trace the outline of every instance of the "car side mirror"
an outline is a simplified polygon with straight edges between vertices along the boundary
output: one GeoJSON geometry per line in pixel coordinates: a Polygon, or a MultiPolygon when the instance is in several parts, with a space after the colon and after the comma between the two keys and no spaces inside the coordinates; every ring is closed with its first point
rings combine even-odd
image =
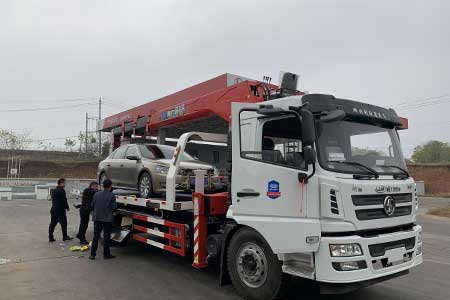
{"type": "Polygon", "coordinates": [[[303,109],[301,112],[302,124],[302,143],[307,146],[309,146],[313,144],[315,140],[315,126],[313,114],[308,110],[303,109]]]}
{"type": "Polygon", "coordinates": [[[139,161],[140,159],[138,156],[134,155],[130,155],[125,157],[129,160],[139,161]]]}
{"type": "Polygon", "coordinates": [[[314,149],[310,147],[305,147],[303,150],[304,160],[306,165],[308,165],[315,164],[316,160],[316,153],[314,149]]]}

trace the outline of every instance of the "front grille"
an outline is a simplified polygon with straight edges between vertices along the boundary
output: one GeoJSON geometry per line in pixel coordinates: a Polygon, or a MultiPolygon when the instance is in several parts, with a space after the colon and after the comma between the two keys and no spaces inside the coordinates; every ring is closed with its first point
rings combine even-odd
{"type": "Polygon", "coordinates": [[[387,196],[391,196],[395,201],[395,203],[403,203],[412,202],[412,194],[410,193],[403,193],[401,194],[383,194],[361,195],[352,195],[352,201],[355,206],[377,205],[383,205],[384,201],[387,196]]]}
{"type": "Polygon", "coordinates": [[[415,237],[411,237],[413,238],[409,238],[401,240],[388,242],[384,243],[369,245],[369,251],[372,257],[375,257],[384,256],[386,251],[389,250],[398,248],[405,247],[406,250],[410,250],[414,248],[415,244],[415,237]]]}
{"type": "MultiPolygon", "coordinates": [[[[360,220],[369,220],[385,218],[390,217],[385,214],[384,208],[378,208],[376,209],[365,209],[357,210],[355,211],[357,219],[360,220]]],[[[412,206],[410,205],[408,206],[396,207],[394,213],[391,217],[396,217],[410,215],[412,211],[412,206]]]]}

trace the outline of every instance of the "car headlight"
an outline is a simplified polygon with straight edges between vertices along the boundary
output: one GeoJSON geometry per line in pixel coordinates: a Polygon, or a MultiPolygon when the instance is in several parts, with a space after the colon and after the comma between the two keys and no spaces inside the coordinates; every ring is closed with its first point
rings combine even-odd
{"type": "Polygon", "coordinates": [[[156,173],[167,174],[169,170],[169,167],[160,165],[157,165],[155,168],[156,173]]]}
{"type": "Polygon", "coordinates": [[[361,247],[359,244],[332,244],[330,245],[329,245],[331,257],[344,257],[359,256],[363,254],[361,247]]]}

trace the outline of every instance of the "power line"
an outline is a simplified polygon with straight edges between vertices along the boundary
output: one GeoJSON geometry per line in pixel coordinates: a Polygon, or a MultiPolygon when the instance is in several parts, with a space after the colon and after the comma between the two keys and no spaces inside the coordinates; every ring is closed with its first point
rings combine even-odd
{"type": "Polygon", "coordinates": [[[39,102],[43,103],[44,102],[73,102],[90,100],[94,100],[98,97],[90,96],[88,97],[71,98],[55,99],[43,99],[45,98],[37,99],[39,98],[31,99],[14,99],[2,100],[2,102],[20,102],[24,103],[31,102],[35,102],[33,103],[39,102]]]}
{"type": "Polygon", "coordinates": [[[393,106],[394,108],[407,105],[411,105],[418,102],[422,102],[430,100],[442,98],[450,95],[450,94],[446,93],[446,94],[424,98],[412,101],[406,101],[394,104],[393,106]]]}
{"type": "Polygon", "coordinates": [[[43,111],[48,111],[62,109],[68,108],[72,108],[79,107],[87,105],[92,105],[96,104],[91,102],[88,102],[84,103],[71,105],[55,106],[51,107],[31,108],[16,109],[12,109],[0,110],[0,112],[6,113],[7,112],[24,112],[43,111]]]}
{"type": "Polygon", "coordinates": [[[400,107],[396,107],[396,109],[401,110],[411,109],[418,108],[433,106],[450,102],[450,99],[441,99],[437,100],[431,101],[426,102],[409,105],[402,106],[400,107]]]}

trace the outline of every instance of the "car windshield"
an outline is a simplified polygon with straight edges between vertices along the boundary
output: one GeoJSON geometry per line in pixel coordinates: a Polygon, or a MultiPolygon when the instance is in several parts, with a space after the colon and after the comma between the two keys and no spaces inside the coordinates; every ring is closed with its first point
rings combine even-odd
{"type": "MultiPolygon", "coordinates": [[[[141,148],[141,153],[145,158],[154,159],[170,159],[174,156],[175,147],[171,146],[163,145],[143,145],[141,148]]],[[[188,154],[189,153],[184,152],[182,157],[182,161],[185,161],[194,160],[194,158],[188,154]]]]}
{"type": "Polygon", "coordinates": [[[385,128],[373,125],[347,121],[336,121],[338,122],[322,123],[318,123],[318,136],[319,160],[322,167],[331,171],[350,173],[369,173],[390,174],[396,174],[403,173],[406,168],[406,164],[402,153],[398,136],[396,130],[392,128],[385,128]]]}

